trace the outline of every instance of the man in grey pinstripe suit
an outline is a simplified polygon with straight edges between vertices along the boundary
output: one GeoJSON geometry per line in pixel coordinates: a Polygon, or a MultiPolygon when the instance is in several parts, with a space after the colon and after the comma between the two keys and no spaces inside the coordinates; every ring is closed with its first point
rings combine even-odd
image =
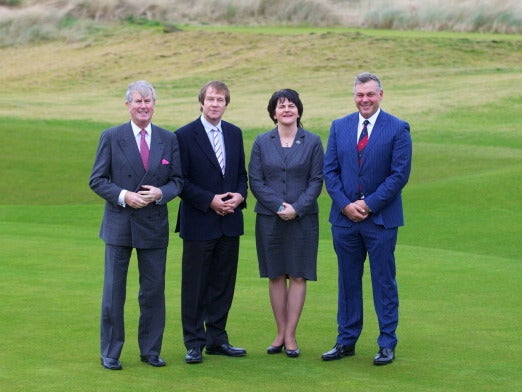
{"type": "Polygon", "coordinates": [[[132,250],[136,249],[138,261],[140,287],[138,297],[140,308],[138,339],[141,361],[155,367],[166,366],[165,361],[160,357],[165,321],[165,300],[164,289],[167,246],[169,239],[169,228],[167,203],[180,193],[183,184],[178,143],[175,135],[171,132],[151,124],[156,98],[154,87],[145,81],[139,81],[130,85],[126,94],[126,104],[130,114],[131,121],[104,131],[101,135],[89,183],[91,189],[106,201],[100,236],[105,241],[105,267],[101,321],[101,365],[107,369],[119,371],[122,367],[119,359],[124,343],[124,310],[127,274],[132,250]]]}

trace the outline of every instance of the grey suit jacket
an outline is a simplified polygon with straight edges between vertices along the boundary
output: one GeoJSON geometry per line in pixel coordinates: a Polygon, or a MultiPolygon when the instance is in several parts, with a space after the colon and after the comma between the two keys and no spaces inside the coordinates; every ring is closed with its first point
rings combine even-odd
{"type": "Polygon", "coordinates": [[[321,193],[323,181],[323,173],[324,151],[320,137],[303,129],[299,128],[295,138],[294,145],[289,150],[286,158],[277,133],[277,129],[272,130],[257,137],[253,145],[248,169],[250,189],[257,200],[255,208],[256,213],[267,215],[274,215],[283,201],[292,204],[298,215],[302,216],[306,214],[318,213],[318,207],[317,198],[321,193]]]}
{"type": "Polygon", "coordinates": [[[89,183],[92,190],[106,200],[104,214],[100,232],[100,237],[108,244],[138,248],[161,248],[167,246],[169,238],[168,210],[166,204],[180,193],[183,185],[180,155],[176,136],[171,132],[156,126],[152,125],[149,165],[147,173],[143,166],[130,122],[105,130],[101,135],[89,183]],[[161,189],[163,196],[159,203],[152,203],[142,209],[135,209],[118,205],[118,199],[120,192],[124,189],[135,192],[139,190],[142,185],[151,185],[161,189]]]}

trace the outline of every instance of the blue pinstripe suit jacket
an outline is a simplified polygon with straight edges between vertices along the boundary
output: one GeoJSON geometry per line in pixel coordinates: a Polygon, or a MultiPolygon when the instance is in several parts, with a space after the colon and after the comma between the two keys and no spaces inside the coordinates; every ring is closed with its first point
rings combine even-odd
{"type": "Polygon", "coordinates": [[[325,185],[328,192],[332,199],[332,205],[329,218],[332,225],[348,227],[354,224],[342,214],[342,209],[351,202],[357,200],[358,186],[362,184],[365,196],[365,201],[373,213],[370,218],[377,224],[390,228],[404,225],[401,192],[408,181],[411,169],[412,145],[409,123],[381,110],[373,127],[369,141],[363,152],[363,163],[359,168],[357,149],[358,112],[353,113],[332,122],[325,157],[324,173],[325,185]]]}

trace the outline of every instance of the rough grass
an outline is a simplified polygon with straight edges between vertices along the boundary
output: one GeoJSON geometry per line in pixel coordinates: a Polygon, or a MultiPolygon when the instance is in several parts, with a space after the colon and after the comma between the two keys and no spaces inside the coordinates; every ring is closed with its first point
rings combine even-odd
{"type": "Polygon", "coordinates": [[[62,39],[72,42],[84,40],[94,30],[105,30],[108,24],[123,22],[137,24],[162,25],[168,31],[176,29],[175,25],[247,25],[251,26],[270,25],[290,25],[359,27],[370,28],[408,30],[511,33],[520,33],[522,24],[522,5],[517,0],[462,0],[457,2],[449,0],[426,0],[421,3],[414,0],[377,0],[369,2],[357,0],[293,0],[289,1],[269,0],[147,0],[143,1],[131,0],[86,1],[80,0],[21,0],[0,2],[0,46],[18,45],[29,42],[62,39]]]}
{"type": "Polygon", "coordinates": [[[172,128],[180,125],[197,115],[198,107],[194,92],[207,80],[215,78],[225,80],[233,90],[232,103],[226,115],[246,128],[264,128],[272,125],[265,113],[266,101],[271,92],[284,86],[296,88],[302,95],[305,104],[304,121],[306,126],[323,128],[332,119],[352,109],[351,92],[353,75],[363,70],[373,70],[382,76],[385,90],[384,106],[404,117],[439,116],[458,107],[466,108],[463,115],[476,106],[487,108],[489,102],[510,101],[521,94],[514,87],[521,82],[522,42],[519,36],[468,34],[411,33],[340,29],[288,29],[284,32],[269,28],[237,29],[193,28],[170,34],[162,33],[161,29],[132,27],[115,30],[111,36],[100,39],[96,36],[84,43],[66,44],[55,42],[21,48],[2,48],[2,89],[0,115],[44,119],[82,119],[115,122],[127,118],[122,98],[126,84],[138,79],[148,79],[157,86],[159,98],[155,121],[172,128]]]}

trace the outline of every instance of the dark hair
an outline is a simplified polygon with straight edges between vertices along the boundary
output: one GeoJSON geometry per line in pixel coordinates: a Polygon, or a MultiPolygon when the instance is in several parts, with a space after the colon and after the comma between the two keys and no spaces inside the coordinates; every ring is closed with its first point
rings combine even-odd
{"type": "Polygon", "coordinates": [[[217,92],[222,93],[225,95],[226,106],[230,103],[230,92],[226,84],[220,81],[211,81],[207,83],[200,89],[198,99],[201,104],[204,104],[205,96],[206,98],[207,89],[210,87],[217,92]]]}
{"type": "Polygon", "coordinates": [[[273,93],[268,103],[267,110],[272,121],[276,124],[277,120],[274,118],[276,109],[278,103],[286,99],[296,105],[298,112],[298,116],[297,123],[298,127],[302,127],[301,120],[303,113],[303,105],[300,99],[298,92],[292,89],[282,89],[273,93]]]}

